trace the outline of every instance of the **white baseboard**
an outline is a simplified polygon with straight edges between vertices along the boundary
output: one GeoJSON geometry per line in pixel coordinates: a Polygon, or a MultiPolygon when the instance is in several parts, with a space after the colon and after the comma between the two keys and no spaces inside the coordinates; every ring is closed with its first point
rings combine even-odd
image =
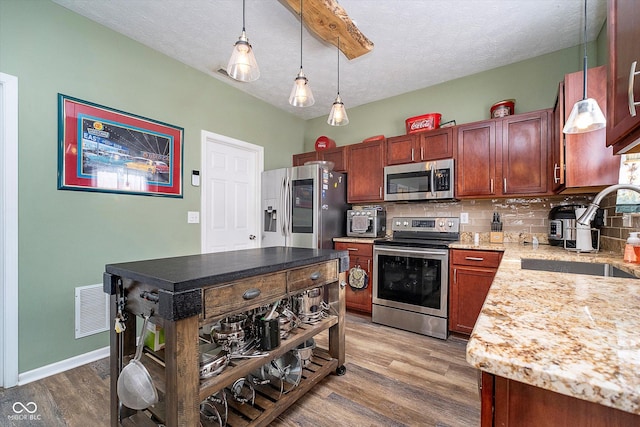
{"type": "Polygon", "coordinates": [[[110,356],[110,348],[108,346],[86,353],[64,360],[29,371],[18,374],[18,384],[19,386],[51,376],[98,360],[110,356]]]}

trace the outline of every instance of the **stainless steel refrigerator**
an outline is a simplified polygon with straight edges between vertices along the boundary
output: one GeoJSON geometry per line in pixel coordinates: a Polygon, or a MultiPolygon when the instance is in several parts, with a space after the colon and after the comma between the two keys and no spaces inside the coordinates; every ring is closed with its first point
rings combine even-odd
{"type": "Polygon", "coordinates": [[[333,249],[333,237],[346,236],[346,212],[349,206],[346,201],[346,174],[333,172],[318,164],[271,170],[262,172],[262,230],[261,247],[286,246],[333,249]]]}

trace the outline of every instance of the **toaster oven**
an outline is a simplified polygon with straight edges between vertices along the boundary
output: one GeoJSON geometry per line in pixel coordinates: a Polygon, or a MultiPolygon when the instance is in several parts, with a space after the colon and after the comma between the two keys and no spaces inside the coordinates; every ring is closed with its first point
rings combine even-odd
{"type": "Polygon", "coordinates": [[[352,237],[368,237],[373,238],[382,237],[385,235],[386,227],[386,212],[378,209],[365,209],[358,210],[347,210],[347,236],[352,237]]]}

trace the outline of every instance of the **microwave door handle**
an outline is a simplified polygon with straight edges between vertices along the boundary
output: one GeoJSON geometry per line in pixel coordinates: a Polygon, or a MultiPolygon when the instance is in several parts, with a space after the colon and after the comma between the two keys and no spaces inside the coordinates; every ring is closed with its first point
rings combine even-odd
{"type": "Polygon", "coordinates": [[[430,165],[432,166],[430,172],[430,187],[432,196],[436,197],[435,184],[435,165],[430,165]]]}

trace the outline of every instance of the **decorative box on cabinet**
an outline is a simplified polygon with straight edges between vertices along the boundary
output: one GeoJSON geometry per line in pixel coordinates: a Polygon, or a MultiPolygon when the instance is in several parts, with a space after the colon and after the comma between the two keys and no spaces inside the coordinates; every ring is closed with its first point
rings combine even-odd
{"type": "Polygon", "coordinates": [[[640,8],[637,1],[631,0],[609,0],[608,4],[607,27],[609,59],[608,65],[607,88],[608,99],[607,110],[607,145],[614,145],[614,154],[621,154],[627,152],[640,152],[640,105],[632,106],[633,102],[640,102],[640,74],[634,74],[640,70],[640,8]],[[631,115],[631,110],[635,111],[635,115],[631,115]],[[631,91],[632,97],[628,96],[631,91]]]}
{"type": "MultiPolygon", "coordinates": [[[[356,243],[336,242],[334,246],[336,250],[344,251],[348,251],[350,260],[349,265],[350,269],[358,265],[365,270],[368,277],[369,282],[367,287],[363,289],[354,289],[349,286],[346,287],[346,309],[353,310],[366,313],[371,314],[372,310],[372,274],[373,262],[372,255],[373,245],[370,243],[356,243]]],[[[347,285],[349,278],[347,274],[347,285]]]]}
{"type": "MultiPolygon", "coordinates": [[[[620,157],[613,154],[613,148],[606,146],[606,129],[579,134],[564,134],[562,130],[575,102],[581,100],[583,96],[583,71],[565,75],[564,81],[559,86],[558,97],[554,108],[553,117],[552,155],[553,159],[553,185],[555,190],[560,190],[564,193],[584,192],[588,190],[597,191],[599,187],[617,184],[619,177],[620,157]]],[[[606,66],[588,69],[587,80],[589,97],[596,99],[600,107],[605,111],[607,106],[606,87],[606,66]]]]}
{"type": "Polygon", "coordinates": [[[126,318],[124,332],[118,334],[112,329],[110,334],[111,410],[111,426],[153,426],[158,425],[191,427],[200,425],[199,404],[209,396],[228,386],[321,332],[328,331],[328,349],[314,349],[314,371],[305,368],[302,382],[288,394],[261,399],[261,405],[241,405],[242,426],[266,426],[314,385],[331,372],[344,373],[344,283],[348,266],[346,253],[331,250],[275,247],[106,265],[103,290],[111,296],[111,316],[114,320],[121,309],[126,318]],[[199,378],[199,329],[217,320],[269,304],[323,285],[330,310],[329,316],[313,324],[304,324],[296,329],[265,357],[235,360],[218,375],[204,380],[199,378]],[[153,323],[165,329],[165,349],[155,353],[145,352],[140,360],[148,370],[160,396],[159,403],[139,412],[121,405],[117,393],[117,382],[122,368],[135,352],[136,318],[150,312],[153,323]]]}
{"type": "Polygon", "coordinates": [[[413,163],[441,159],[452,158],[454,154],[453,128],[442,128],[411,134],[387,138],[386,149],[386,165],[413,163]]]}
{"type": "Polygon", "coordinates": [[[378,202],[383,201],[383,177],[385,161],[385,140],[377,141],[354,144],[347,146],[348,167],[347,198],[349,203],[370,202],[378,202]]]}
{"type": "Polygon", "coordinates": [[[450,260],[449,326],[449,331],[463,334],[470,335],[480,312],[496,273],[502,257],[502,252],[496,251],[468,250],[452,249],[450,260]]]}

